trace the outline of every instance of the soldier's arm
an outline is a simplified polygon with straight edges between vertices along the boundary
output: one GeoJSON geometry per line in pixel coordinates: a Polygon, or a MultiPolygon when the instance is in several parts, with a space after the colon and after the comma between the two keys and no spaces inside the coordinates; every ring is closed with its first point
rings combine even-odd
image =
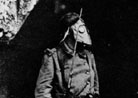
{"type": "Polygon", "coordinates": [[[94,56],[92,53],[92,61],[95,74],[94,81],[94,93],[99,94],[99,82],[97,70],[94,56]]]}
{"type": "Polygon", "coordinates": [[[42,66],[40,70],[36,86],[35,93],[35,98],[52,98],[51,93],[52,87],[53,89],[51,82],[52,84],[52,82],[54,75],[54,70],[53,59],[51,55],[47,54],[45,54],[42,62],[42,66]]]}

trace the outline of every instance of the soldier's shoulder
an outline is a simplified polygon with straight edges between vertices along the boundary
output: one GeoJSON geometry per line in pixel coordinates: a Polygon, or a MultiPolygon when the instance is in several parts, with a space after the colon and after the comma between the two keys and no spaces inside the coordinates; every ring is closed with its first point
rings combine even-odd
{"type": "Polygon", "coordinates": [[[51,48],[53,49],[48,48],[44,50],[44,54],[49,55],[47,56],[51,56],[56,52],[56,48],[51,48]]]}

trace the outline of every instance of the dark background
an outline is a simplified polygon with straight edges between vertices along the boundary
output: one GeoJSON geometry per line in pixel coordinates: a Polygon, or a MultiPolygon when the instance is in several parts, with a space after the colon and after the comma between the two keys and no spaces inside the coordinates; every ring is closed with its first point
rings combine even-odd
{"type": "Polygon", "coordinates": [[[138,90],[138,68],[137,64],[138,60],[138,37],[137,39],[138,33],[138,3],[133,1],[123,0],[57,0],[58,3],[55,3],[56,0],[40,0],[33,10],[21,29],[18,33],[16,37],[7,45],[0,42],[0,98],[34,98],[34,93],[35,85],[41,64],[44,49],[48,47],[52,47],[57,44],[59,40],[58,27],[59,18],[65,13],[69,11],[74,11],[78,13],[82,7],[83,11],[82,17],[85,21],[87,25],[90,30],[93,43],[93,52],[95,55],[97,65],[97,69],[99,74],[100,88],[101,98],[119,98],[117,97],[126,98],[138,98],[137,92],[138,90]]]}

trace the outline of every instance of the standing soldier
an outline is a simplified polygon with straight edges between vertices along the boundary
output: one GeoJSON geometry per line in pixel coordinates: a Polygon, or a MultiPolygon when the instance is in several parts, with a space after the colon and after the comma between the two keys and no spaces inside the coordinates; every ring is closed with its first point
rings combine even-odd
{"type": "Polygon", "coordinates": [[[45,52],[44,57],[37,82],[35,92],[35,98],[98,98],[99,96],[99,83],[98,78],[94,56],[91,51],[91,47],[92,43],[88,30],[85,25],[84,20],[78,14],[74,13],[68,13],[62,17],[61,20],[61,34],[64,35],[62,39],[57,47],[52,49],[47,49],[45,52]]]}

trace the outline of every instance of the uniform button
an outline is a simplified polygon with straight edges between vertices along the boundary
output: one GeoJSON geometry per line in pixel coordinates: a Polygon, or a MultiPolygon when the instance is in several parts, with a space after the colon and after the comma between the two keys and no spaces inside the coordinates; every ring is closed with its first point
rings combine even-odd
{"type": "Polygon", "coordinates": [[[90,72],[88,71],[84,72],[87,74],[90,74],[90,72]]]}
{"type": "Polygon", "coordinates": [[[86,82],[88,86],[90,83],[88,80],[87,82],[86,82]]]}
{"type": "Polygon", "coordinates": [[[86,55],[84,55],[84,58],[86,58],[86,55]]]}

